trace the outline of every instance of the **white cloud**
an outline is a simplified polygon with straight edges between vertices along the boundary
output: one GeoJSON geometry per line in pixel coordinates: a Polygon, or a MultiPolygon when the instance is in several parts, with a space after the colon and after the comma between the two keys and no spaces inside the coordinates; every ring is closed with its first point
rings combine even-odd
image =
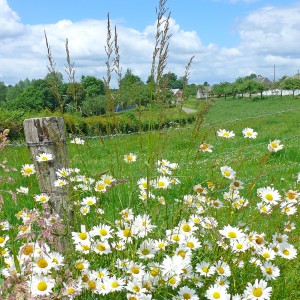
{"type": "MultiPolygon", "coordinates": [[[[213,43],[206,45],[201,41],[201,37],[194,31],[185,31],[174,19],[170,19],[170,31],[172,35],[167,67],[166,71],[171,71],[183,77],[186,65],[192,56],[195,56],[190,71],[190,82],[201,83],[205,81],[212,83],[217,83],[221,81],[232,81],[241,76],[245,76],[254,73],[272,77],[274,64],[276,64],[278,77],[296,72],[300,62],[300,58],[297,44],[300,37],[300,4],[287,7],[266,7],[252,12],[239,23],[238,30],[241,40],[235,47],[227,48],[213,43]]],[[[65,41],[68,37],[71,60],[75,62],[77,80],[80,80],[81,75],[91,75],[101,78],[107,73],[105,63],[107,59],[104,48],[107,34],[107,21],[87,19],[79,22],[73,22],[69,20],[62,20],[54,24],[26,25],[22,24],[17,14],[10,9],[5,0],[0,0],[0,81],[7,83],[15,84],[21,79],[44,78],[47,73],[47,52],[44,35],[44,30],[46,31],[52,54],[58,70],[64,75],[64,67],[66,62],[65,41]]],[[[129,68],[137,75],[146,80],[150,72],[155,39],[156,24],[151,24],[141,31],[126,27],[116,20],[111,20],[112,32],[115,24],[117,27],[121,61],[123,73],[129,68]]]]}

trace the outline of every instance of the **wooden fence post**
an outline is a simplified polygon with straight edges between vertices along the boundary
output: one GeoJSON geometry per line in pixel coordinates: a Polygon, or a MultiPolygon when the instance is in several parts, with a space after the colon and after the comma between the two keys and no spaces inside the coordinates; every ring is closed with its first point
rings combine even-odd
{"type": "Polygon", "coordinates": [[[69,168],[69,160],[68,149],[66,143],[66,133],[63,118],[59,117],[45,117],[43,118],[33,118],[24,120],[23,124],[27,146],[28,146],[34,163],[41,193],[47,193],[50,197],[49,203],[51,207],[64,221],[68,231],[69,231],[73,224],[73,208],[69,200],[69,190],[64,186],[61,187],[53,185],[57,179],[56,173],[58,169],[69,168]],[[49,153],[53,155],[53,160],[46,162],[37,162],[36,156],[42,153],[49,153]]]}

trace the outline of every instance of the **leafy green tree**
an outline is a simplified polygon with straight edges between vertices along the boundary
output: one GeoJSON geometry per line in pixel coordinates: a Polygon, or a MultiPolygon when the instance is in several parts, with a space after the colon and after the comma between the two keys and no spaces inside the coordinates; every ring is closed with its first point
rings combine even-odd
{"type": "Polygon", "coordinates": [[[106,108],[106,99],[105,95],[99,95],[95,97],[89,97],[84,100],[82,104],[82,113],[84,116],[88,116],[99,115],[105,114],[106,108]]]}
{"type": "Polygon", "coordinates": [[[291,90],[293,94],[293,98],[294,96],[295,90],[300,89],[300,78],[294,77],[286,77],[281,83],[281,85],[282,89],[291,90]]]}
{"type": "Polygon", "coordinates": [[[14,86],[10,85],[8,86],[7,91],[6,100],[8,101],[15,100],[19,94],[21,94],[27,86],[29,86],[31,83],[29,79],[25,79],[24,81],[21,80],[16,84],[14,86]]]}
{"type": "Polygon", "coordinates": [[[94,97],[100,95],[104,95],[105,93],[105,85],[103,81],[93,76],[82,76],[81,80],[81,84],[85,93],[86,97],[94,97]]]}

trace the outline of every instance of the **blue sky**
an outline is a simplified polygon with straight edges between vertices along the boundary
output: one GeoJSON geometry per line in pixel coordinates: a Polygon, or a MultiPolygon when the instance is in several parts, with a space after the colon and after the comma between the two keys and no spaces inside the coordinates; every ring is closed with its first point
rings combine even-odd
{"type": "MultiPolygon", "coordinates": [[[[111,0],[107,1],[91,0],[82,1],[76,0],[45,0],[41,1],[31,0],[0,0],[0,80],[8,84],[13,84],[24,78],[43,78],[47,72],[46,49],[42,31],[46,30],[51,49],[59,71],[64,72],[64,40],[68,37],[71,57],[75,63],[78,80],[83,75],[93,75],[100,78],[105,75],[105,62],[104,47],[106,35],[106,17],[109,12],[113,25],[117,25],[121,52],[121,63],[124,71],[128,68],[145,80],[149,72],[154,41],[154,32],[158,0],[111,0]]],[[[199,83],[206,81],[212,84],[222,81],[234,81],[237,77],[257,73],[272,78],[275,63],[277,77],[295,74],[300,66],[300,58],[297,42],[300,37],[300,1],[286,0],[169,0],[166,5],[171,13],[171,31],[173,35],[171,42],[168,69],[179,76],[183,75],[185,66],[191,56],[195,56],[191,69],[190,82],[199,83]]]]}

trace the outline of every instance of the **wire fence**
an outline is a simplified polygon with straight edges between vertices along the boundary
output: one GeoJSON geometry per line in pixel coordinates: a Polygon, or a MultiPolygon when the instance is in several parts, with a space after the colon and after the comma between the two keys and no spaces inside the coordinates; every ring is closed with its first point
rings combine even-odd
{"type": "MultiPolygon", "coordinates": [[[[249,120],[254,119],[259,119],[265,117],[287,113],[295,111],[300,111],[300,107],[295,109],[291,109],[283,110],[271,113],[262,114],[254,116],[250,116],[245,118],[238,118],[230,120],[225,122],[219,123],[205,123],[200,126],[203,127],[218,127],[229,124],[241,121],[249,120]]],[[[144,132],[138,132],[124,133],[118,134],[91,136],[86,136],[72,135],[72,137],[81,137],[85,139],[99,139],[114,138],[124,136],[136,135],[143,134],[147,133],[147,131],[142,131],[144,132]]],[[[170,132],[180,130],[185,130],[189,128],[192,128],[192,126],[180,127],[176,127],[177,124],[174,123],[175,126],[172,128],[167,128],[163,129],[163,132],[170,132]]],[[[11,143],[5,146],[18,147],[24,147],[28,145],[25,143],[11,143]]]]}

